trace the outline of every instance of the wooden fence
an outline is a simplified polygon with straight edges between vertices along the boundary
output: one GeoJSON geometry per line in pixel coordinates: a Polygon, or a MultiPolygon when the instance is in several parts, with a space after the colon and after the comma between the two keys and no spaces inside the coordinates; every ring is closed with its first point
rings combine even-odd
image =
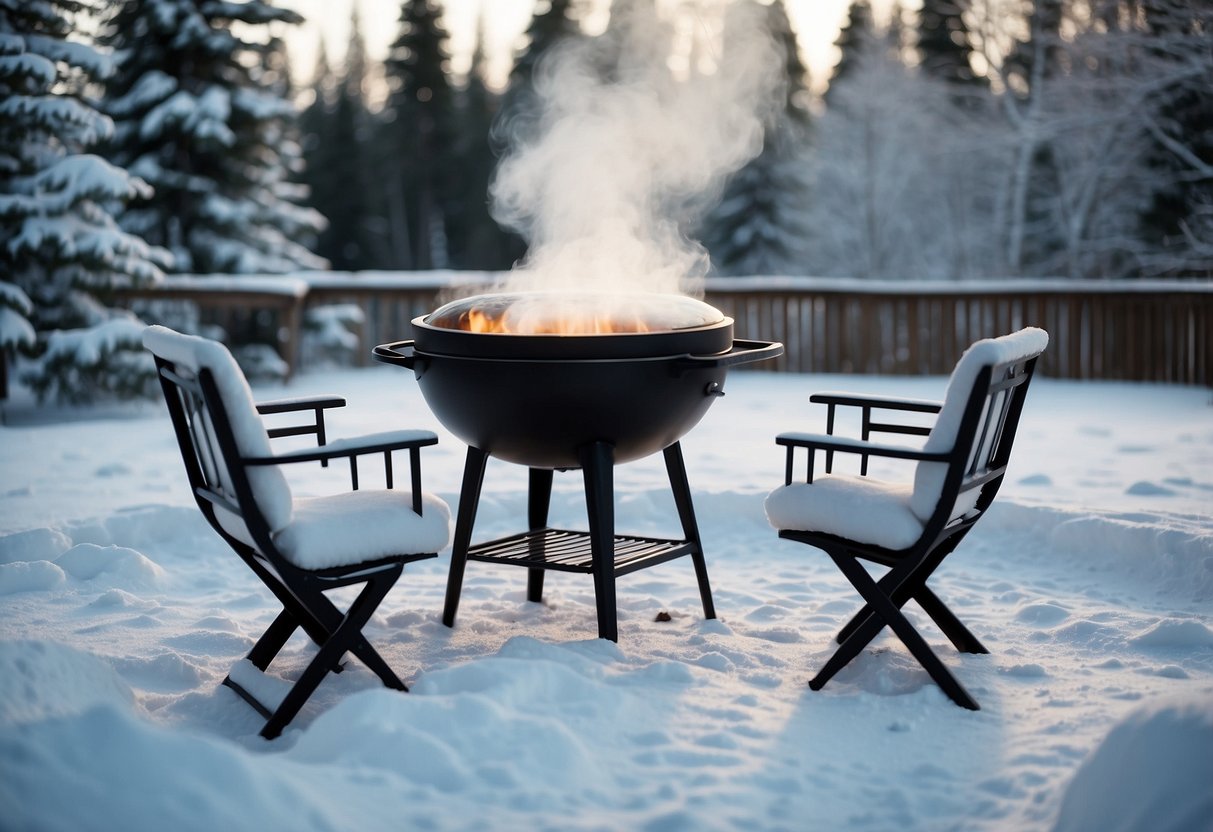
{"type": "MultiPolygon", "coordinates": [[[[943,375],[949,373],[963,349],[974,341],[1034,324],[1048,330],[1051,342],[1038,370],[1053,378],[1150,381],[1213,386],[1213,281],[1070,281],[1009,280],[974,283],[901,283],[832,279],[755,277],[707,279],[705,300],[735,319],[735,336],[784,342],[784,357],[752,366],[756,369],[809,373],[833,373],[943,375]]],[[[358,362],[369,364],[372,345],[411,337],[410,321],[453,296],[484,290],[494,276],[460,273],[327,273],[286,278],[227,278],[212,287],[210,278],[174,279],[139,296],[189,298],[213,321],[232,326],[234,315],[275,314],[281,351],[290,364],[298,364],[300,326],[308,307],[339,303],[355,303],[364,313],[358,362]]]]}

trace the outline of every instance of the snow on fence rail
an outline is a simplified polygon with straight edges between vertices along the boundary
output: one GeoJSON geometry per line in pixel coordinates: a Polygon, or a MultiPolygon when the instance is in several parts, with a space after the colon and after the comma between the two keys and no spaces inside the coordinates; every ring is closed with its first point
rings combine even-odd
{"type": "MultiPolygon", "coordinates": [[[[785,356],[754,369],[811,373],[948,374],[961,351],[973,341],[1030,325],[1043,326],[1051,335],[1051,346],[1042,359],[1041,374],[1057,378],[1136,380],[1213,386],[1213,281],[1083,281],[1014,279],[973,282],[903,282],[781,277],[708,278],[705,299],[736,320],[736,337],[778,340],[785,344],[785,356]]],[[[282,276],[174,277],[159,286],[126,295],[192,300],[209,320],[230,326],[237,317],[259,310],[277,315],[280,353],[294,367],[298,362],[301,329],[307,307],[339,303],[356,303],[364,313],[358,361],[369,364],[372,345],[411,337],[409,322],[453,297],[487,289],[498,275],[480,272],[316,272],[282,276]]]]}

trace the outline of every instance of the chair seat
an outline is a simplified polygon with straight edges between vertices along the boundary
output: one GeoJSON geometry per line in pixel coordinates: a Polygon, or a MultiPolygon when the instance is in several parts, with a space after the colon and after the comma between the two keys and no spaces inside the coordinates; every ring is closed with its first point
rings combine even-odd
{"type": "Polygon", "coordinates": [[[775,488],[766,498],[765,509],[768,520],[776,529],[824,533],[893,550],[904,549],[914,544],[922,535],[925,526],[910,507],[912,484],[896,483],[871,478],[829,474],[815,478],[813,483],[795,483],[775,488]]]}
{"type": "MultiPolygon", "coordinates": [[[[326,496],[294,499],[291,521],[274,535],[274,541],[281,554],[294,565],[304,569],[317,570],[351,565],[395,555],[437,552],[444,548],[450,540],[450,509],[444,500],[430,493],[423,494],[423,513],[419,516],[412,509],[411,494],[407,491],[381,489],[352,491],[326,496]]],[[[221,523],[228,532],[249,545],[254,545],[242,520],[219,509],[217,513],[221,523]]]]}

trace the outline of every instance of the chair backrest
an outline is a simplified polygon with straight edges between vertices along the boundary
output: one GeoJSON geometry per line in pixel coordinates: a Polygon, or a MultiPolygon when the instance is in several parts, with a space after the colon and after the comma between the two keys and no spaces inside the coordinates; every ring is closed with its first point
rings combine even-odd
{"type": "Polygon", "coordinates": [[[965,351],[952,373],[941,411],[923,447],[928,452],[955,453],[955,463],[921,462],[917,467],[910,507],[923,522],[947,508],[947,522],[987,506],[1000,485],[1013,442],[1028,385],[1037,360],[1048,344],[1048,334],[1042,329],[1030,327],[1002,337],[977,341],[965,351]]]}
{"type": "Polygon", "coordinates": [[[165,398],[172,418],[185,464],[197,497],[209,500],[215,507],[217,518],[226,531],[251,543],[236,484],[239,478],[245,477],[254,503],[272,534],[291,522],[293,498],[285,477],[276,465],[240,467],[227,453],[233,451],[241,457],[272,457],[269,437],[243,373],[228,350],[219,342],[195,336],[185,335],[161,326],[150,326],[143,333],[143,344],[155,357],[165,398]]]}

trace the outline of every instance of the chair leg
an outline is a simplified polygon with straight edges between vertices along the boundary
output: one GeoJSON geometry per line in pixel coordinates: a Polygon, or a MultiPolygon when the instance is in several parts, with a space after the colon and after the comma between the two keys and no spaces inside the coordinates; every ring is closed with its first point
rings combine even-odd
{"type": "Polygon", "coordinates": [[[297,619],[289,610],[284,608],[275,619],[249,652],[246,658],[261,671],[265,671],[270,663],[286,643],[299,625],[297,619]]]}
{"type": "MultiPolygon", "coordinates": [[[[554,473],[551,469],[540,469],[530,468],[529,473],[528,504],[528,527],[532,532],[546,528],[548,524],[548,516],[554,473]]],[[[542,598],[545,572],[544,568],[528,568],[527,600],[533,602],[540,602],[542,598]]]]}
{"type": "MultiPolygon", "coordinates": [[[[327,624],[319,620],[307,605],[294,596],[292,590],[285,585],[277,574],[267,569],[253,552],[238,542],[231,543],[241,558],[275,596],[284,608],[284,612],[292,617],[299,628],[303,629],[310,639],[317,645],[323,644],[328,638],[336,624],[335,622],[327,624]]],[[[277,651],[267,657],[267,666],[269,661],[277,651]]],[[[270,629],[279,625],[277,619],[270,629]]],[[[338,612],[337,622],[340,617],[338,612]]]]}
{"type": "Polygon", "coordinates": [[[957,649],[961,652],[975,654],[988,654],[988,650],[964,625],[938,597],[924,584],[914,593],[914,599],[931,618],[957,649]]]}
{"type": "MultiPolygon", "coordinates": [[[[947,669],[893,602],[882,590],[855,558],[847,554],[832,552],[827,552],[879,618],[891,628],[942,690],[957,704],[971,710],[979,710],[979,705],[947,669]]],[[[865,629],[871,628],[871,622],[867,622],[865,629]]]]}
{"type": "Polygon", "coordinates": [[[683,537],[695,545],[695,549],[692,553],[692,559],[695,570],[705,618],[712,619],[716,618],[716,614],[701,540],[694,511],[680,443],[676,442],[664,449],[664,456],[671,487],[684,533],[683,537]]]}
{"type": "MultiPolygon", "coordinates": [[[[325,645],[347,617],[320,589],[297,588],[298,592],[307,595],[303,601],[327,634],[323,639],[317,642],[318,646],[325,645]]],[[[388,688],[407,691],[406,686],[379,655],[359,631],[352,637],[347,650],[358,658],[382,680],[388,688]]],[[[374,580],[387,583],[384,595],[395,585],[403,571],[403,564],[377,573],[374,580]]],[[[330,671],[336,673],[343,672],[345,668],[341,661],[344,655],[338,655],[330,671]]]]}
{"type": "MultiPolygon", "coordinates": [[[[888,587],[891,578],[899,577],[892,572],[885,575],[877,584],[900,610],[911,597],[927,613],[958,651],[973,654],[985,654],[989,652],[925,583],[930,571],[917,573],[889,592],[888,587]]],[[[874,614],[870,605],[866,603],[860,610],[837,634],[836,641],[842,644],[867,620],[874,614]]]]}
{"type": "Polygon", "coordinates": [[[361,634],[361,630],[395,582],[394,576],[389,579],[379,576],[371,578],[351,604],[342,621],[309,664],[260,732],[263,738],[270,739],[277,737],[296,715],[326,675],[361,634]]]}
{"type": "Polygon", "coordinates": [[[605,442],[594,442],[580,449],[580,459],[583,471],[592,554],[599,637],[618,642],[614,560],[613,446],[605,442]]]}
{"type": "MultiPolygon", "coordinates": [[[[909,576],[904,573],[904,569],[892,568],[876,582],[881,591],[890,597],[899,609],[910,596],[904,589],[909,582],[909,576]]],[[[835,640],[842,645],[854,632],[875,615],[870,604],[865,603],[861,608],[836,635],[835,640]]]]}
{"type": "Polygon", "coordinates": [[[874,613],[870,605],[866,604],[842,627],[836,635],[834,640],[840,644],[844,643],[863,625],[874,617],[874,613]]]}
{"type": "Polygon", "coordinates": [[[811,690],[820,690],[839,671],[857,656],[880,632],[887,625],[873,612],[851,632],[814,678],[809,683],[811,690]]]}
{"type": "Polygon", "coordinates": [[[385,686],[391,689],[407,692],[408,687],[395,673],[387,663],[361,633],[349,648],[349,652],[353,654],[378,676],[385,686]]]}
{"type": "Polygon", "coordinates": [[[486,452],[469,445],[466,458],[451,557],[443,614],[443,622],[448,628],[453,626],[458,607],[473,527],[488,457],[486,452]]]}

